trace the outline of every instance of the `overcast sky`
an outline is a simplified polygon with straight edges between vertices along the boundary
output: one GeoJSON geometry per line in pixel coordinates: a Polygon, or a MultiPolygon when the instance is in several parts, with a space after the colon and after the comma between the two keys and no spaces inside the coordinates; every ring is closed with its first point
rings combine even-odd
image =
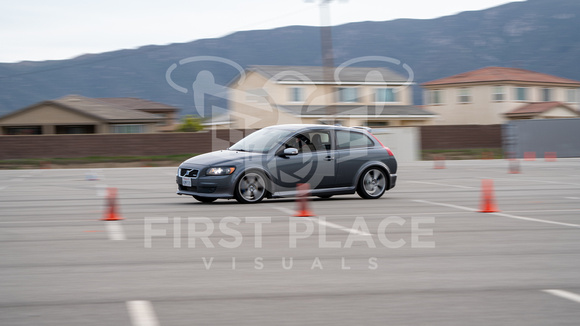
{"type": "MultiPolygon", "coordinates": [[[[187,42],[199,39],[220,37],[236,31],[262,29],[293,25],[305,25],[316,26],[320,25],[319,0],[111,0],[88,1],[70,0],[1,0],[0,21],[0,62],[15,62],[29,60],[67,59],[86,53],[99,53],[154,44],[160,45],[187,42]]],[[[464,11],[485,9],[513,1],[505,0],[407,0],[403,1],[381,0],[335,0],[330,5],[330,21],[332,25],[363,21],[382,21],[404,18],[429,19],[458,13],[464,11]]]]}

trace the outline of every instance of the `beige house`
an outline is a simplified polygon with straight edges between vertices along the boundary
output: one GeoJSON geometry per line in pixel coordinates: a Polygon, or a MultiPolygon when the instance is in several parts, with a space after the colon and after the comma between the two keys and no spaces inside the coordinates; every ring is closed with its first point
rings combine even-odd
{"type": "Polygon", "coordinates": [[[488,67],[424,83],[420,86],[425,88],[424,95],[425,109],[437,114],[436,124],[446,125],[461,124],[501,124],[511,119],[570,118],[575,118],[580,116],[578,112],[580,97],[580,82],[573,80],[531,71],[522,69],[498,67],[488,67]],[[534,103],[557,103],[548,109],[546,105],[538,105],[534,103]],[[546,111],[538,112],[539,107],[546,111]]]}
{"type": "Polygon", "coordinates": [[[385,68],[338,67],[326,70],[322,67],[310,66],[252,66],[228,85],[231,90],[229,97],[231,128],[260,128],[272,125],[292,123],[332,124],[339,123],[346,126],[368,126],[373,127],[429,125],[436,116],[432,113],[412,105],[412,84],[403,77],[385,68]]]}
{"type": "Polygon", "coordinates": [[[176,124],[179,119],[178,115],[179,109],[175,107],[160,103],[138,98],[128,98],[125,97],[121,98],[97,98],[97,100],[135,110],[151,114],[162,120],[155,126],[155,131],[158,132],[174,131],[176,127],[176,124]]]}
{"type": "Polygon", "coordinates": [[[8,135],[72,134],[115,133],[146,133],[173,130],[175,117],[178,109],[159,103],[133,98],[89,98],[77,95],[70,95],[58,99],[44,101],[0,117],[0,128],[1,134],[8,135]]]}
{"type": "Polygon", "coordinates": [[[505,114],[506,118],[511,120],[522,119],[544,119],[567,118],[576,118],[580,117],[580,112],[572,107],[561,102],[536,102],[532,103],[526,104],[514,110],[510,111],[505,114]]]}

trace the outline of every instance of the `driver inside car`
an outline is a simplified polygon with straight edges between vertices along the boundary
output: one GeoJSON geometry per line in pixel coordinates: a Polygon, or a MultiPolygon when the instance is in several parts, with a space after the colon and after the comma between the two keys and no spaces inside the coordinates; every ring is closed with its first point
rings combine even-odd
{"type": "MultiPolygon", "coordinates": [[[[301,134],[300,134],[293,137],[288,141],[285,144],[285,148],[296,148],[300,154],[303,150],[304,145],[309,145],[311,143],[309,139],[305,136],[301,134]]],[[[308,148],[307,146],[305,147],[308,148]]]]}

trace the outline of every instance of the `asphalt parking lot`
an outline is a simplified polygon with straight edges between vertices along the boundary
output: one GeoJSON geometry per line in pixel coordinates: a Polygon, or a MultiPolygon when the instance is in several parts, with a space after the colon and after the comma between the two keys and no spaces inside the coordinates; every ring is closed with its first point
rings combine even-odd
{"type": "Polygon", "coordinates": [[[232,200],[219,200],[212,204],[202,204],[189,197],[175,195],[175,168],[141,168],[90,170],[0,170],[0,325],[375,325],[579,325],[580,310],[580,159],[559,159],[555,162],[523,161],[520,174],[509,174],[507,160],[448,161],[445,169],[433,169],[433,162],[419,162],[400,165],[398,185],[379,200],[364,200],[355,195],[310,200],[309,207],[316,217],[293,217],[297,206],[294,199],[267,200],[256,205],[241,205],[232,200]],[[498,213],[479,213],[483,178],[493,180],[498,213]],[[100,221],[106,208],[106,188],[118,188],[117,209],[122,221],[110,222],[100,221]]]}

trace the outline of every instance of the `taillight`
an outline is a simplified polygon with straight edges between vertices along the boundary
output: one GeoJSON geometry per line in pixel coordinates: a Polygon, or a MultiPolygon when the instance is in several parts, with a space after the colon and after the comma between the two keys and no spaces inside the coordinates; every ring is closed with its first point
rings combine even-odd
{"type": "Polygon", "coordinates": [[[371,134],[374,139],[386,150],[389,155],[390,156],[394,156],[393,152],[387,147],[384,145],[382,143],[375,135],[371,134]]]}

